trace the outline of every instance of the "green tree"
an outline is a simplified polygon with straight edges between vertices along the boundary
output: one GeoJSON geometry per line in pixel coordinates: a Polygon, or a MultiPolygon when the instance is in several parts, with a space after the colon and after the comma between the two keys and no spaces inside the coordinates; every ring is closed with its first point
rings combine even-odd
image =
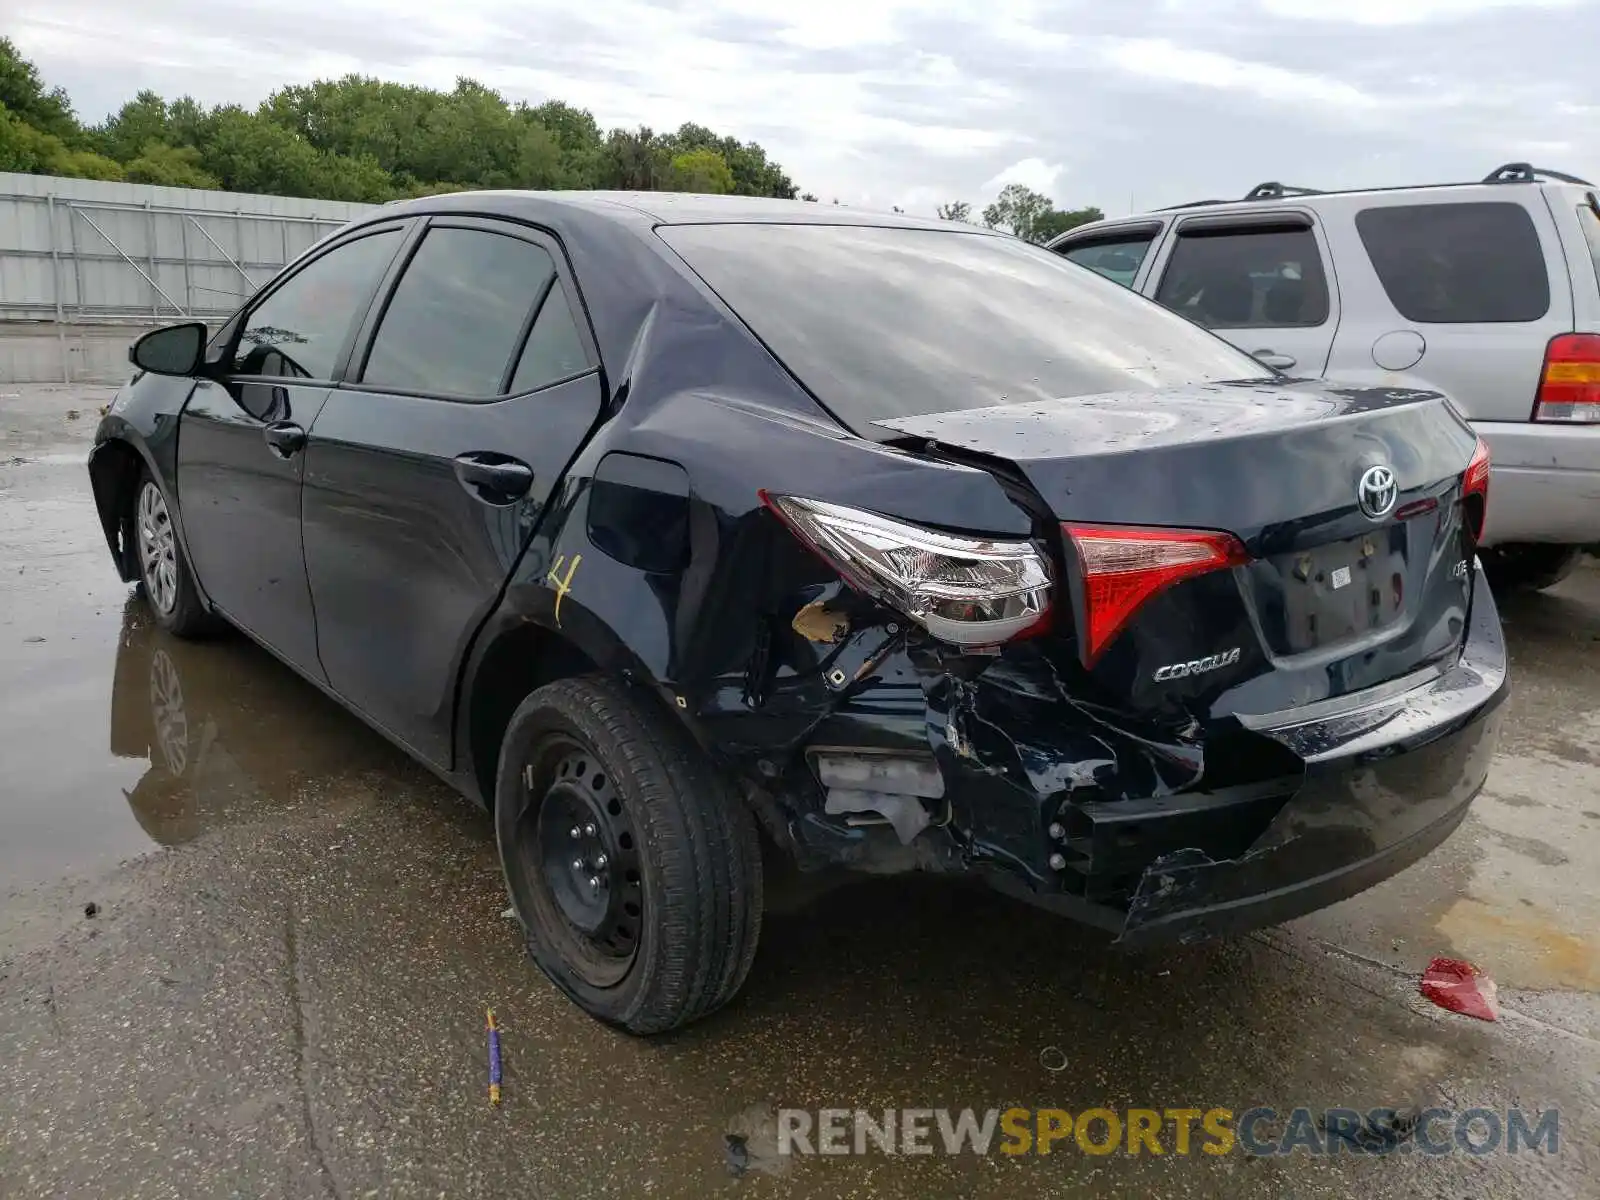
{"type": "Polygon", "coordinates": [[[167,103],[154,91],[142,90],[115,114],[90,131],[93,142],[99,151],[122,162],[129,162],[141,156],[147,146],[153,144],[178,145],[169,117],[167,103]]]}
{"type": "Polygon", "coordinates": [[[609,135],[603,149],[600,174],[602,187],[624,190],[657,190],[663,186],[668,175],[670,159],[660,140],[650,128],[642,126],[635,131],[613,130],[609,135]]]}
{"type": "Polygon", "coordinates": [[[1034,224],[1032,240],[1042,243],[1081,225],[1102,220],[1104,215],[1099,208],[1091,206],[1082,209],[1065,211],[1052,209],[1038,218],[1034,224]]]}
{"type": "Polygon", "coordinates": [[[214,189],[219,186],[217,179],[202,169],[200,151],[192,146],[176,147],[157,141],[148,141],[138,155],[126,164],[125,177],[129,182],[191,188],[214,189]]]}
{"type": "Polygon", "coordinates": [[[720,154],[711,149],[698,149],[675,155],[670,162],[670,183],[673,191],[716,194],[727,194],[733,191],[734,179],[730,168],[720,154]]]}
{"type": "Polygon", "coordinates": [[[1050,198],[1021,184],[1009,184],[1000,193],[995,202],[984,209],[983,223],[990,228],[1005,228],[1023,240],[1035,241],[1035,224],[1054,207],[1050,198]]]}
{"type": "Polygon", "coordinates": [[[970,220],[971,212],[971,205],[963,200],[939,205],[936,210],[937,216],[941,219],[960,222],[966,222],[970,220]]]}
{"type": "Polygon", "coordinates": [[[91,130],[81,128],[62,89],[47,89],[36,68],[5,38],[0,43],[0,166],[21,170],[292,195],[370,201],[472,188],[685,188],[793,198],[797,188],[763,148],[691,123],[666,136],[647,128],[603,132],[591,112],[553,99],[534,106],[508,103],[499,92],[462,77],[449,92],[354,75],[279,88],[254,110],[234,104],[209,109],[187,96],[170,102],[144,90],[91,130]]]}
{"type": "Polygon", "coordinates": [[[59,87],[47,90],[34,64],[21,56],[14,43],[8,37],[0,37],[0,103],[16,118],[41,131],[69,143],[78,140],[81,131],[66,92],[59,87]]]}

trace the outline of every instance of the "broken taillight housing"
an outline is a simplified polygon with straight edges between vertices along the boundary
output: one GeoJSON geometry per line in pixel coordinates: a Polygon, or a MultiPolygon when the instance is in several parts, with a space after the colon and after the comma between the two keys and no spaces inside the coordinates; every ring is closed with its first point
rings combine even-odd
{"type": "Polygon", "coordinates": [[[1062,528],[1076,550],[1083,570],[1085,605],[1082,640],[1084,665],[1091,665],[1137,610],[1151,597],[1180,581],[1248,561],[1248,553],[1232,533],[1123,526],[1092,526],[1067,523],[1062,528]]]}
{"type": "Polygon", "coordinates": [[[808,545],[831,563],[852,586],[904,614],[937,637],[963,647],[994,646],[1043,626],[1049,612],[1052,581],[1048,560],[1031,542],[994,540],[943,533],[854,508],[793,496],[773,496],[763,492],[762,500],[808,545]]]}
{"type": "Polygon", "coordinates": [[[1462,501],[1465,516],[1475,542],[1482,537],[1486,519],[1491,461],[1489,447],[1483,439],[1479,437],[1474,453],[1462,478],[1462,501]]]}
{"type": "Polygon", "coordinates": [[[1534,421],[1584,423],[1600,422],[1600,335],[1587,333],[1557,335],[1548,344],[1533,414],[1534,421]]]}

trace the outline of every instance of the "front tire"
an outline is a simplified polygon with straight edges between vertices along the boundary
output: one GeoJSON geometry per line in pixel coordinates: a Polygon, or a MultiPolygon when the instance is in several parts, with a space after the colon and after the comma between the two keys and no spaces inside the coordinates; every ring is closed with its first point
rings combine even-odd
{"type": "Polygon", "coordinates": [[[553,683],[533,692],[514,713],[502,744],[495,797],[497,841],[510,895],[538,967],[591,1016],[639,1035],[664,1032],[705,1016],[733,998],[748,974],[759,936],[763,895],[760,845],[753,817],[685,730],[620,685],[593,677],[553,683]]]}
{"type": "Polygon", "coordinates": [[[1513,544],[1494,547],[1481,551],[1485,571],[1493,589],[1504,592],[1519,590],[1539,590],[1553,586],[1565,579],[1577,567],[1583,552],[1581,547],[1549,544],[1513,544]]]}
{"type": "Polygon", "coordinates": [[[140,475],[127,521],[125,544],[133,555],[145,600],[157,624],[177,637],[198,638],[214,628],[213,618],[202,601],[174,525],[164,492],[147,468],[140,475]]]}

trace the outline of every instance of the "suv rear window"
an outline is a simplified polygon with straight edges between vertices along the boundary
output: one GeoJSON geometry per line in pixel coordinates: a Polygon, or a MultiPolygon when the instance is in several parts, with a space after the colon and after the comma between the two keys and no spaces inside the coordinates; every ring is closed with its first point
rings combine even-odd
{"type": "Polygon", "coordinates": [[[1201,382],[1272,378],[1272,373],[1228,344],[1110,281],[1014,238],[973,232],[814,224],[663,225],[657,232],[838,418],[858,429],[875,420],[1110,392],[1142,391],[1201,382]]]}
{"type": "Polygon", "coordinates": [[[1596,276],[1597,286],[1600,286],[1600,200],[1592,193],[1587,196],[1585,203],[1578,206],[1578,219],[1588,245],[1589,250],[1596,276]]]}
{"type": "Polygon", "coordinates": [[[1532,219],[1521,205],[1509,201],[1374,207],[1356,214],[1357,230],[1389,299],[1405,319],[1420,323],[1507,323],[1539,320],[1549,310],[1550,294],[1545,260],[1532,219]]]}

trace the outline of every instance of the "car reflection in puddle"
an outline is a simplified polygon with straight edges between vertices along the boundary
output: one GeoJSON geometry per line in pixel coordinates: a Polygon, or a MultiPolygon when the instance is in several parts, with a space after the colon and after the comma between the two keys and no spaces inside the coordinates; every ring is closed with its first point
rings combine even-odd
{"type": "Polygon", "coordinates": [[[225,636],[209,642],[183,642],[156,628],[141,599],[133,595],[125,608],[115,663],[110,718],[110,750],[117,757],[148,760],[149,768],[126,795],[136,821],[152,839],[164,846],[179,846],[217,828],[279,816],[342,782],[413,771],[403,756],[316,690],[242,636],[225,636]]]}

